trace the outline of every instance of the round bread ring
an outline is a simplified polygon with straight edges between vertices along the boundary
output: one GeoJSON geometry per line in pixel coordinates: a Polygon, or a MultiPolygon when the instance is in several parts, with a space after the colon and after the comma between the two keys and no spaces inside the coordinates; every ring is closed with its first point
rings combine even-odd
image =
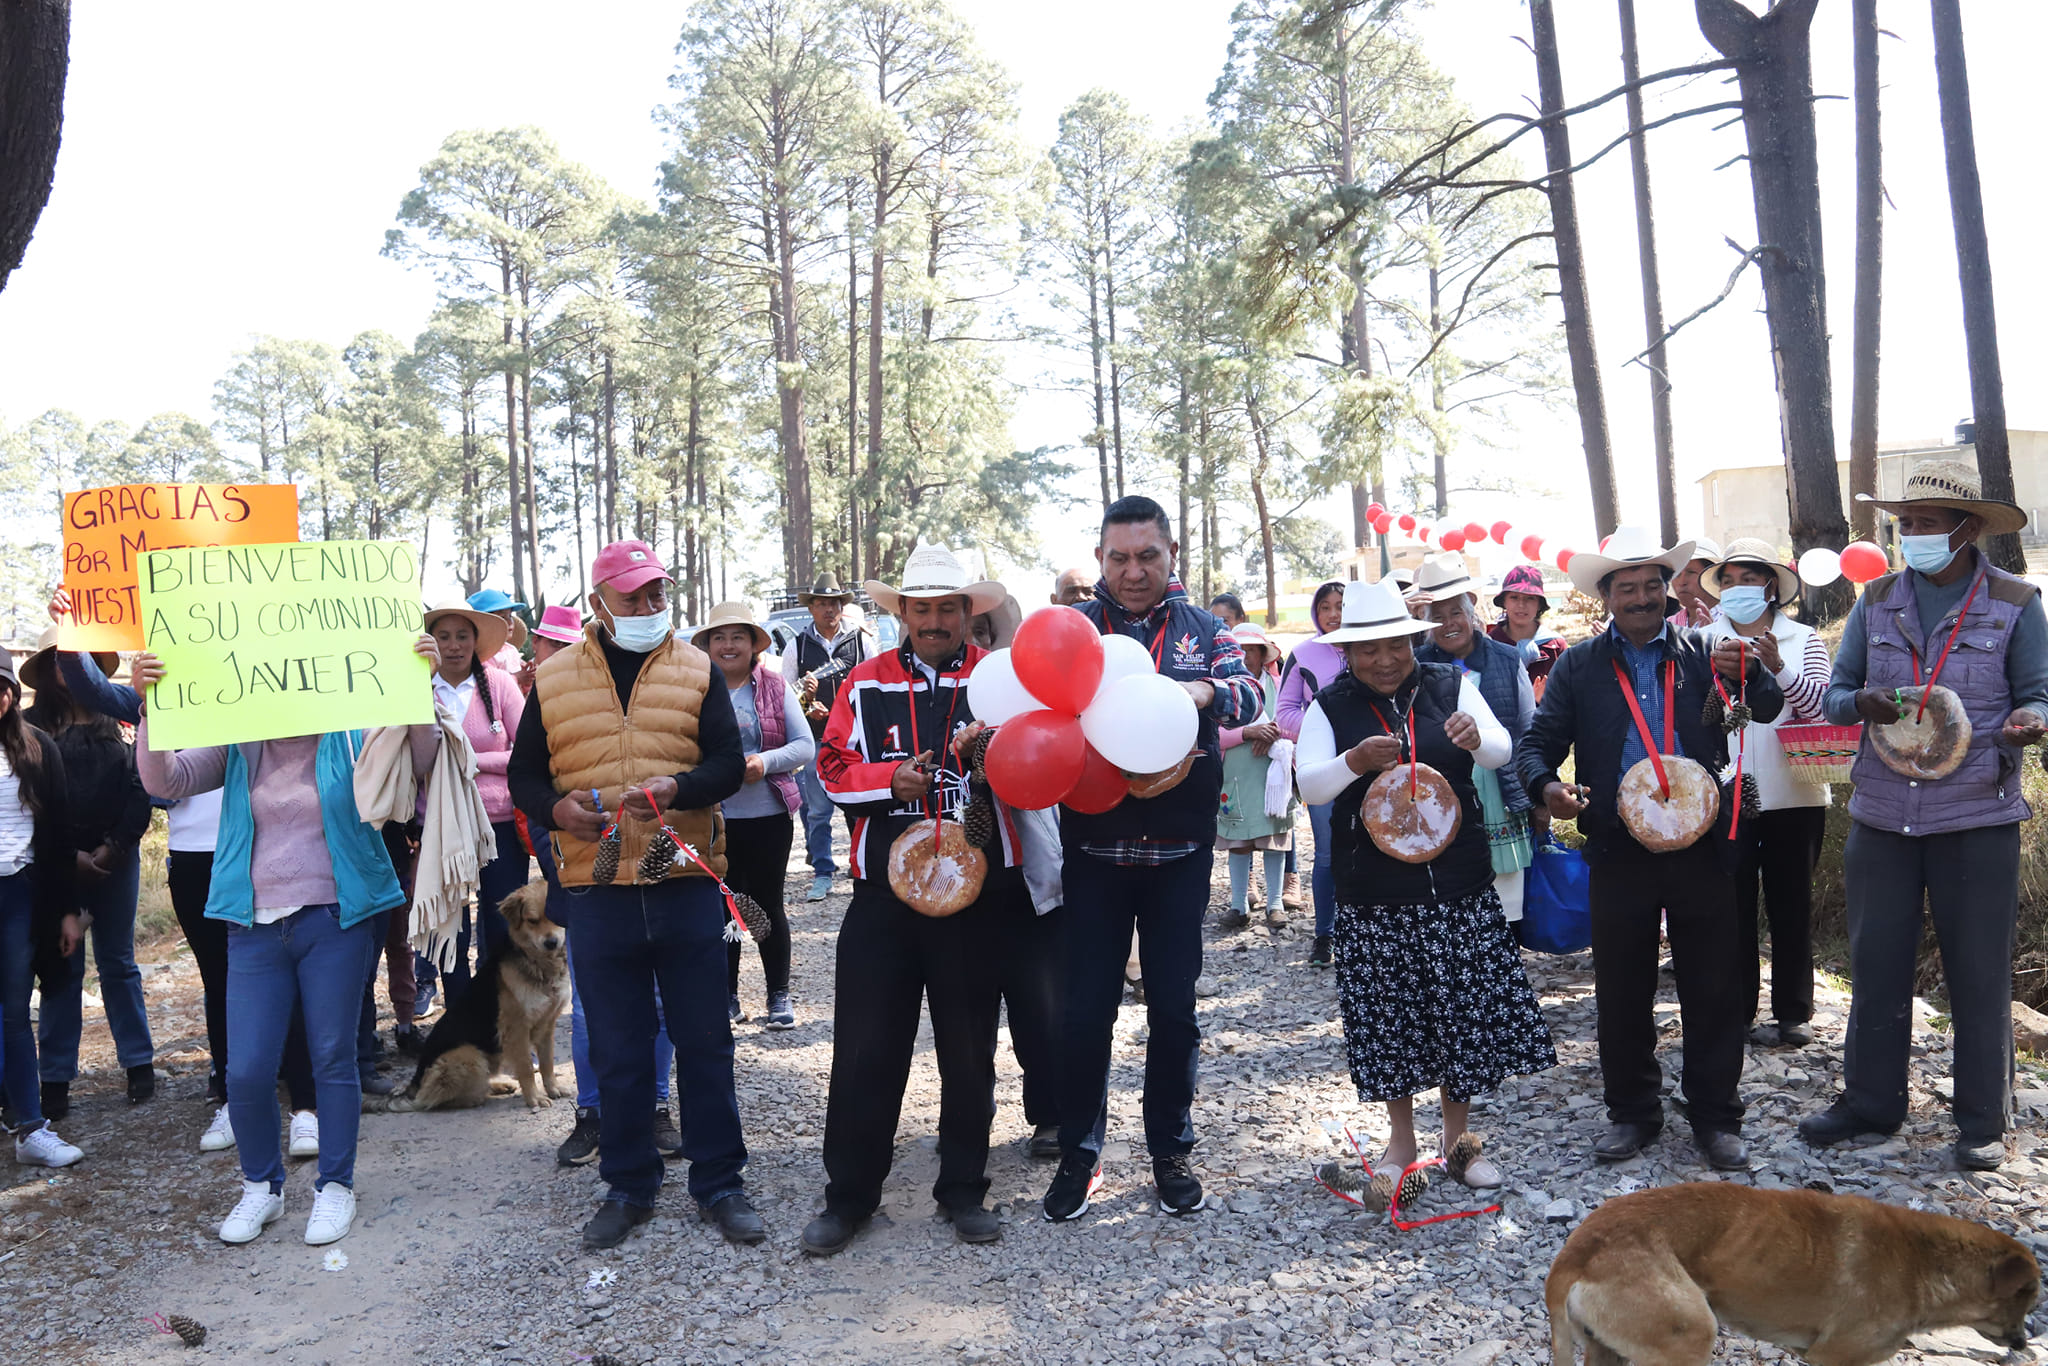
{"type": "Polygon", "coordinates": [[[1130,796],[1142,799],[1155,798],[1177,787],[1189,774],[1196,756],[1193,750],[1172,768],[1153,774],[1130,774],[1130,796]]]}
{"type": "Polygon", "coordinates": [[[1663,797],[1652,760],[1647,757],[1633,765],[1622,779],[1617,792],[1617,807],[1621,818],[1636,841],[1651,852],[1673,852],[1690,847],[1713,827],[1719,811],[1721,789],[1707,768],[1688,758],[1666,755],[1661,759],[1672,790],[1668,801],[1663,797]]]}
{"type": "Polygon", "coordinates": [[[1430,862],[1454,841],[1462,826],[1462,806],[1447,777],[1427,764],[1401,764],[1382,773],[1370,786],[1361,806],[1361,817],[1374,844],[1385,854],[1404,863],[1417,864],[1430,862]],[[1414,768],[1413,794],[1411,798],[1410,767],[1414,768]]]}
{"type": "Polygon", "coordinates": [[[1866,725],[1866,733],[1879,759],[1891,770],[1912,779],[1930,781],[1951,776],[1967,756],[1974,730],[1959,696],[1946,686],[1935,685],[1931,689],[1916,687],[1900,690],[1900,698],[1911,707],[1905,719],[1888,725],[1866,725]],[[1920,714],[1921,693],[1927,693],[1925,712],[1920,714]]]}
{"type": "Polygon", "coordinates": [[[936,919],[959,913],[978,898],[987,873],[987,857],[970,843],[962,824],[949,820],[937,822],[938,844],[934,844],[935,822],[921,819],[892,842],[888,858],[888,880],[892,892],[916,912],[936,919]]]}

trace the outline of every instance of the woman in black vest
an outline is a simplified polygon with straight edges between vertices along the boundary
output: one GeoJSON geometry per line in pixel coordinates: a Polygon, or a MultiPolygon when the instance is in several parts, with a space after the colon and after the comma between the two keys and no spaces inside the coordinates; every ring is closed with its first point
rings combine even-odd
{"type": "MultiPolygon", "coordinates": [[[[1473,776],[1475,765],[1490,769],[1506,764],[1513,747],[1473,682],[1452,666],[1416,663],[1413,639],[1431,627],[1412,618],[1393,584],[1348,584],[1342,625],[1323,639],[1344,649],[1348,671],[1321,690],[1305,716],[1296,760],[1303,800],[1332,803],[1332,840],[1337,909],[1334,950],[1350,1073],[1362,1100],[1386,1102],[1392,1133],[1380,1167],[1398,1172],[1417,1158],[1412,1097],[1437,1086],[1443,1093],[1443,1151],[1448,1154],[1466,1130],[1470,1098],[1507,1077],[1543,1071],[1557,1064],[1548,1032],[1493,886],[1493,867],[1473,776]],[[1447,779],[1462,806],[1461,826],[1449,845],[1427,863],[1407,863],[1382,852],[1365,828],[1360,806],[1373,780],[1411,755],[1447,779]]],[[[1453,1173],[1476,1189],[1498,1186],[1503,1178],[1491,1162],[1479,1156],[1453,1173]]]]}

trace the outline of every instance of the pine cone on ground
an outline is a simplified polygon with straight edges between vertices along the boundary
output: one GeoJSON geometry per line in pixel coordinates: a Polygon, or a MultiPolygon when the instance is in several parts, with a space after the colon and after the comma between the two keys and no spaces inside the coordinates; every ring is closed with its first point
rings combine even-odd
{"type": "Polygon", "coordinates": [[[188,1347],[198,1347],[203,1345],[206,1340],[208,1332],[206,1327],[190,1318],[180,1315],[169,1315],[166,1322],[170,1330],[178,1336],[183,1344],[188,1347]]]}

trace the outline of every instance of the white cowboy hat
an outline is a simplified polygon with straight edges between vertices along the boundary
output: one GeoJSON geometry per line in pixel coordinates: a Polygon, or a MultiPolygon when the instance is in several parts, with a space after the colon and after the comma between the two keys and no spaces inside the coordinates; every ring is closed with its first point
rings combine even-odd
{"type": "Polygon", "coordinates": [[[1684,541],[1668,549],[1658,546],[1656,533],[1645,527],[1624,525],[1616,528],[1602,553],[1580,552],[1570,557],[1567,573],[1576,589],[1591,596],[1599,596],[1599,581],[1618,569],[1645,564],[1661,565],[1676,574],[1696,557],[1696,541],[1684,541]]]}
{"type": "Polygon", "coordinates": [[[2024,529],[2030,521],[2025,511],[2013,503],[1983,498],[1980,472],[1973,466],[1960,460],[1930,460],[1917,463],[1909,472],[1900,500],[1881,500],[1866,494],[1856,494],[1856,501],[1871,503],[1896,517],[1910,504],[1946,508],[1983,518],[1987,534],[2014,533],[2024,529]]]}
{"type": "Polygon", "coordinates": [[[1463,556],[1457,552],[1447,551],[1427,558],[1417,570],[1409,597],[1421,596],[1433,603],[1477,592],[1477,586],[1471,577],[1463,556]]]}
{"type": "Polygon", "coordinates": [[[864,589],[882,611],[900,617],[902,600],[906,598],[938,598],[965,595],[970,601],[970,616],[994,611],[1009,595],[1000,583],[985,580],[969,582],[965,568],[948,547],[921,545],[912,551],[902,571],[902,586],[894,587],[873,579],[865,581],[864,589]]]}
{"type": "Polygon", "coordinates": [[[1725,558],[1724,552],[1718,543],[1708,538],[1702,537],[1696,539],[1692,544],[1692,553],[1687,563],[1702,561],[1717,563],[1725,558]]]}
{"type": "Polygon", "coordinates": [[[1372,583],[1353,581],[1345,586],[1341,621],[1338,628],[1321,637],[1326,643],[1339,644],[1426,633],[1433,629],[1432,623],[1418,620],[1412,616],[1400,590],[1390,578],[1372,583]]]}
{"type": "Polygon", "coordinates": [[[420,629],[431,636],[435,622],[445,617],[460,616],[472,624],[475,640],[474,651],[477,659],[488,661],[497,655],[507,642],[511,628],[506,621],[495,613],[473,608],[460,596],[445,599],[427,610],[420,629]]]}
{"type": "Polygon", "coordinates": [[[1779,560],[1771,544],[1758,538],[1743,538],[1733,541],[1714,566],[1702,574],[1700,581],[1702,593],[1717,601],[1728,586],[1724,570],[1735,564],[1752,564],[1771,570],[1776,576],[1779,605],[1788,605],[1798,600],[1800,593],[1800,580],[1795,568],[1779,560]]]}

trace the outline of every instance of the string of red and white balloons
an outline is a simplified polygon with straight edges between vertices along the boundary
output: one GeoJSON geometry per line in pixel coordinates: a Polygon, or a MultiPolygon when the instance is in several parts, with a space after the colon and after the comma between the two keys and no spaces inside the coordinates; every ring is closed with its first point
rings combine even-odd
{"type": "MultiPolygon", "coordinates": [[[[1439,528],[1411,513],[1395,514],[1376,500],[1367,507],[1368,523],[1381,537],[1389,537],[1396,528],[1424,545],[1434,544],[1444,551],[1460,552],[1489,540],[1504,547],[1516,532],[1510,521],[1500,520],[1489,526],[1476,521],[1439,528]]],[[[1840,552],[1814,546],[1799,557],[1796,568],[1803,582],[1815,587],[1823,587],[1845,577],[1860,585],[1887,573],[1890,567],[1883,550],[1869,541],[1854,541],[1840,552]]],[[[1550,549],[1542,536],[1524,533],[1516,546],[1524,559],[1534,563],[1548,563],[1565,572],[1576,551],[1564,544],[1550,549]]]]}

